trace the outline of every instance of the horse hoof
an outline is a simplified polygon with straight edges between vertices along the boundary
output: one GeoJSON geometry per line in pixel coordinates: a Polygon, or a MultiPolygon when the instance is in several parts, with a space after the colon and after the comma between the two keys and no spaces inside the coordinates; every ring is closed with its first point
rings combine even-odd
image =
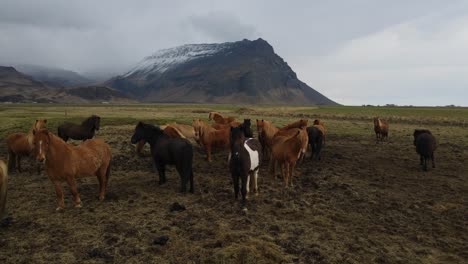
{"type": "Polygon", "coordinates": [[[249,210],[244,206],[243,205],[242,210],[243,212],[247,212],[249,210]]]}
{"type": "Polygon", "coordinates": [[[104,196],[100,196],[98,197],[99,201],[103,201],[105,197],[104,196]]]}
{"type": "Polygon", "coordinates": [[[254,195],[257,196],[259,195],[258,192],[255,192],[254,195]]]}
{"type": "Polygon", "coordinates": [[[61,211],[65,209],[62,207],[57,207],[56,209],[57,213],[59,211],[61,211]]]}
{"type": "Polygon", "coordinates": [[[81,208],[83,206],[81,204],[77,204],[76,203],[75,208],[81,208]]]}

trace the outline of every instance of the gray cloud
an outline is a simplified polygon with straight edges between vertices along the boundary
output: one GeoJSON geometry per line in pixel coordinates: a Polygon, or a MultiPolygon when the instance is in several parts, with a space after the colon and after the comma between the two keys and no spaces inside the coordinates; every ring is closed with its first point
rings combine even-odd
{"type": "Polygon", "coordinates": [[[450,104],[467,104],[460,99],[468,97],[468,92],[460,88],[468,85],[466,74],[468,55],[465,48],[468,44],[468,3],[456,0],[448,2],[435,0],[395,1],[356,0],[350,1],[321,1],[299,0],[294,2],[265,0],[251,1],[219,1],[211,0],[189,1],[162,1],[88,0],[74,1],[52,0],[0,0],[0,63],[24,63],[64,68],[87,73],[105,72],[122,73],[142,58],[160,49],[190,43],[222,42],[240,40],[244,38],[255,39],[259,37],[266,39],[297,73],[300,78],[316,89],[343,103],[359,104],[364,103],[407,102],[400,94],[417,94],[425,89],[433,92],[425,98],[412,103],[450,104]],[[446,97],[435,92],[443,84],[446,97]],[[374,93],[375,88],[385,92],[374,93]]]}

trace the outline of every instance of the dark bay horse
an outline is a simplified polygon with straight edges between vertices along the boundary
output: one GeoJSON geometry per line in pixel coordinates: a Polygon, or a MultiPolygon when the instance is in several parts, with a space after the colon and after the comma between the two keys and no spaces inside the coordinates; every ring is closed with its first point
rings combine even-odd
{"type": "Polygon", "coordinates": [[[76,140],[84,140],[91,139],[95,136],[95,131],[100,129],[100,117],[96,115],[92,115],[92,116],[83,121],[80,125],[68,122],[64,123],[58,127],[58,136],[66,142],[69,138],[76,140]]]}
{"type": "Polygon", "coordinates": [[[253,132],[251,128],[251,119],[244,119],[244,122],[239,126],[242,130],[245,136],[245,137],[249,138],[253,138],[253,132]]]}
{"type": "Polygon", "coordinates": [[[175,165],[181,179],[181,183],[180,192],[186,192],[186,188],[189,181],[190,181],[190,192],[194,193],[193,172],[192,168],[193,158],[193,148],[191,144],[187,139],[179,138],[172,138],[167,135],[158,127],[140,122],[136,126],[134,133],[131,139],[131,143],[134,144],[142,140],[150,144],[151,152],[155,166],[159,174],[159,184],[163,184],[166,182],[165,167],[167,165],[175,165]]]}
{"type": "Polygon", "coordinates": [[[432,160],[432,167],[435,168],[435,164],[434,153],[437,147],[435,138],[429,130],[425,129],[416,129],[413,134],[414,138],[414,144],[416,147],[416,151],[420,156],[420,165],[423,166],[423,170],[427,172],[427,160],[430,159],[432,160]]]}
{"type": "Polygon", "coordinates": [[[321,152],[322,146],[324,142],[324,135],[322,129],[320,129],[317,125],[313,125],[315,126],[307,127],[307,132],[309,141],[308,142],[311,148],[311,159],[314,159],[314,157],[318,160],[322,159],[321,158],[321,152]]]}
{"type": "Polygon", "coordinates": [[[258,140],[251,138],[246,138],[244,134],[243,128],[239,127],[231,128],[230,133],[230,141],[231,149],[229,162],[229,166],[233,182],[235,198],[238,199],[239,187],[239,177],[241,181],[242,207],[245,207],[246,196],[249,191],[250,180],[252,179],[252,189],[256,195],[258,190],[257,182],[258,174],[261,159],[261,145],[258,140]]]}
{"type": "Polygon", "coordinates": [[[99,200],[103,200],[105,195],[107,184],[110,175],[111,147],[100,139],[93,139],[85,141],[80,146],[75,146],[65,143],[62,139],[45,129],[33,130],[36,159],[45,164],[45,169],[50,180],[54,183],[56,192],[58,205],[57,210],[64,209],[64,197],[61,185],[62,182],[67,182],[70,187],[74,199],[75,207],[81,207],[81,201],[76,182],[76,178],[97,176],[100,185],[99,200]]]}

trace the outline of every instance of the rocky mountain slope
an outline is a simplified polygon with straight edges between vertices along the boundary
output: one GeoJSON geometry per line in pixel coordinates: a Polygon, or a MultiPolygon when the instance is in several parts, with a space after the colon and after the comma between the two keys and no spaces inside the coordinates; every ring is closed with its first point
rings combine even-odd
{"type": "Polygon", "coordinates": [[[159,51],[147,57],[127,73],[109,80],[105,84],[116,89],[132,95],[145,102],[229,103],[244,104],[279,104],[330,105],[337,104],[299,80],[294,72],[282,58],[275,53],[272,46],[262,39],[251,41],[247,40],[217,44],[191,44],[159,51]]]}

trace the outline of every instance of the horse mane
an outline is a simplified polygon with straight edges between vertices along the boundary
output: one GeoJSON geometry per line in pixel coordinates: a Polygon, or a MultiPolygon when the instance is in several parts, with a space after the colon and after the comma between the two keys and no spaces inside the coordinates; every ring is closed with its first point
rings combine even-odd
{"type": "Polygon", "coordinates": [[[305,119],[301,119],[299,120],[294,122],[287,125],[280,129],[285,130],[293,128],[297,128],[306,127],[308,122],[309,121],[305,119]]]}
{"type": "Polygon", "coordinates": [[[95,115],[93,115],[84,120],[81,124],[83,126],[90,127],[94,127],[95,123],[95,120],[98,119],[99,119],[99,117],[95,115]]]}
{"type": "Polygon", "coordinates": [[[33,146],[33,142],[34,138],[33,131],[36,130],[36,131],[41,129],[46,128],[47,119],[36,119],[36,120],[29,131],[27,135],[26,135],[28,143],[32,148],[33,146]]]}
{"type": "Polygon", "coordinates": [[[267,136],[268,137],[272,137],[276,134],[279,129],[270,122],[265,120],[262,120],[263,124],[263,130],[267,136]]]}

